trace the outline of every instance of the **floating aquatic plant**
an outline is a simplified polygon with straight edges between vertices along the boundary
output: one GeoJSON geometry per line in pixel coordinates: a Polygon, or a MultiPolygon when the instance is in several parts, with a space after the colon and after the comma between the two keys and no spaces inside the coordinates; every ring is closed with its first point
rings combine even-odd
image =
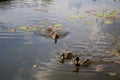
{"type": "Polygon", "coordinates": [[[105,14],[104,13],[100,13],[96,15],[99,17],[105,17],[105,14]]]}
{"type": "Polygon", "coordinates": [[[101,67],[97,67],[95,71],[99,72],[104,70],[103,69],[102,67],[101,67]]]}
{"type": "Polygon", "coordinates": [[[26,30],[28,28],[24,26],[21,26],[16,29],[21,30],[26,30]]]}
{"type": "Polygon", "coordinates": [[[109,75],[111,76],[115,76],[118,75],[114,72],[109,72],[109,75]]]}
{"type": "Polygon", "coordinates": [[[53,24],[54,27],[62,27],[64,25],[60,24],[53,24]]]}
{"type": "Polygon", "coordinates": [[[88,17],[85,16],[71,16],[67,19],[84,19],[88,17]]]}
{"type": "Polygon", "coordinates": [[[10,32],[16,32],[16,28],[11,28],[6,31],[10,32]]]}
{"type": "Polygon", "coordinates": [[[90,25],[95,24],[91,21],[85,21],[87,22],[83,22],[83,24],[90,25]]]}
{"type": "Polygon", "coordinates": [[[112,24],[114,22],[110,21],[105,21],[104,24],[112,24]]]}

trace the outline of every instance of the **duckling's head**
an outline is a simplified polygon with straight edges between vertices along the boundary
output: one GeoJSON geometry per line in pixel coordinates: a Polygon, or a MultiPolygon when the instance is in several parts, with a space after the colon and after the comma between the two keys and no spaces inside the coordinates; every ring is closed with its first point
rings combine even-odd
{"type": "Polygon", "coordinates": [[[60,56],[60,63],[64,63],[64,58],[65,60],[64,55],[65,57],[64,53],[60,56]]]}
{"type": "Polygon", "coordinates": [[[64,59],[65,58],[65,54],[63,53],[60,57],[60,59],[64,59]]]}
{"type": "Polygon", "coordinates": [[[48,32],[52,32],[52,27],[51,29],[50,27],[45,30],[48,32]]]}

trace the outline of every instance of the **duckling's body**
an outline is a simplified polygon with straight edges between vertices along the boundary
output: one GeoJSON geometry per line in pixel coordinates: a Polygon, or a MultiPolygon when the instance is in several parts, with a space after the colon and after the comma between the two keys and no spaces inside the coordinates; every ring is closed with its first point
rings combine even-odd
{"type": "Polygon", "coordinates": [[[52,32],[51,36],[53,40],[54,38],[55,42],[56,43],[57,43],[57,39],[59,39],[59,35],[55,32],[52,32]]]}
{"type": "Polygon", "coordinates": [[[79,57],[76,57],[75,61],[75,65],[78,66],[86,66],[90,64],[90,60],[88,59],[82,60],[84,59],[79,60],[79,57]]]}
{"type": "Polygon", "coordinates": [[[71,55],[73,54],[69,52],[69,53],[64,54],[64,53],[60,56],[62,60],[63,59],[71,59],[73,55],[71,55]]]}
{"type": "Polygon", "coordinates": [[[59,39],[59,37],[58,33],[53,30],[53,28],[49,27],[44,30],[44,31],[48,33],[49,35],[50,33],[51,38],[55,40],[55,43],[57,43],[57,39],[59,39]]]}
{"type": "Polygon", "coordinates": [[[71,59],[73,56],[73,54],[69,52],[69,53],[64,54],[64,52],[60,57],[60,62],[63,63],[64,63],[64,60],[67,59],[71,59]]]}
{"type": "Polygon", "coordinates": [[[50,33],[52,32],[52,27],[51,29],[50,27],[45,30],[50,33]]]}

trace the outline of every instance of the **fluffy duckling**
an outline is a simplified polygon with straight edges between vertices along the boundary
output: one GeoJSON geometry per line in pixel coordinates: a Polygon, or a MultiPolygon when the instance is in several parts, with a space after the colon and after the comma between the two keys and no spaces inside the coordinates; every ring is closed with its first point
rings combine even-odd
{"type": "Polygon", "coordinates": [[[65,54],[64,53],[59,57],[62,59],[71,59],[73,55],[71,55],[73,54],[69,52],[65,54]]]}
{"type": "Polygon", "coordinates": [[[51,35],[52,39],[56,40],[55,41],[55,45],[57,43],[57,39],[59,39],[59,35],[55,32],[52,32],[51,35]]]}
{"type": "Polygon", "coordinates": [[[71,59],[73,57],[72,53],[69,52],[65,54],[64,53],[61,55],[60,56],[60,62],[63,63],[64,63],[64,60],[67,59],[71,59]]]}
{"type": "Polygon", "coordinates": [[[57,43],[57,39],[59,39],[59,36],[56,31],[55,33],[51,27],[47,27],[49,28],[45,29],[45,31],[51,34],[52,39],[56,40],[55,41],[55,45],[57,43]]]}
{"type": "Polygon", "coordinates": [[[75,61],[75,65],[78,66],[86,66],[90,64],[90,60],[89,59],[83,60],[84,59],[79,60],[79,57],[76,57],[75,61]]]}

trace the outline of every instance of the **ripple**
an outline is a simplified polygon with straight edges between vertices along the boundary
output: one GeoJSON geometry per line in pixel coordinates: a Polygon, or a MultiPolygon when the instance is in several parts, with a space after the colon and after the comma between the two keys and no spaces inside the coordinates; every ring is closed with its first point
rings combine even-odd
{"type": "MultiPolygon", "coordinates": [[[[45,27],[38,27],[35,32],[35,33],[48,38],[50,37],[51,39],[51,34],[48,32],[44,30],[48,29],[45,27]]],[[[66,30],[58,30],[54,32],[58,32],[57,33],[60,37],[61,38],[65,37],[68,33],[66,30]]],[[[61,27],[61,29],[62,29],[62,28],[61,27]]]]}

